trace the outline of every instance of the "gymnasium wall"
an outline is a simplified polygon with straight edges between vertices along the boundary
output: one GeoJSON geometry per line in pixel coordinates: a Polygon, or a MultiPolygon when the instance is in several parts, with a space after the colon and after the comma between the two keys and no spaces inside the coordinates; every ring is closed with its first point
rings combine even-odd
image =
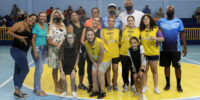
{"type": "MultiPolygon", "coordinates": [[[[123,4],[124,6],[124,0],[0,0],[0,15],[3,15],[10,14],[13,4],[17,4],[20,9],[23,9],[29,13],[33,12],[36,13],[40,12],[41,11],[45,11],[51,6],[53,6],[55,8],[59,7],[62,11],[65,9],[67,9],[69,5],[72,5],[73,9],[77,9],[81,6],[85,9],[87,13],[87,17],[89,17],[91,16],[90,12],[91,8],[96,7],[98,7],[99,8],[101,12],[101,16],[106,16],[107,14],[107,5],[112,2],[116,4],[119,8],[119,6],[122,7],[123,12],[125,10],[123,4]]],[[[191,18],[192,15],[198,6],[200,6],[200,0],[133,0],[134,2],[134,9],[140,10],[142,11],[146,4],[147,5],[148,4],[153,16],[155,16],[155,14],[159,7],[162,7],[165,11],[165,8],[169,5],[174,5],[176,13],[176,16],[182,18],[191,18]]]]}

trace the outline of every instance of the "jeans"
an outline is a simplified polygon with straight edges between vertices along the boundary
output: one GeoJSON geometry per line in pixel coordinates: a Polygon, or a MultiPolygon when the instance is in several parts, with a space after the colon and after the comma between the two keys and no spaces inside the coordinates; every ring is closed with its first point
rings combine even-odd
{"type": "Polygon", "coordinates": [[[27,57],[27,52],[24,51],[15,47],[11,47],[10,52],[11,55],[15,62],[14,76],[13,81],[14,79],[14,83],[15,89],[16,89],[20,90],[25,79],[29,71],[29,69],[27,57]]]}
{"type": "Polygon", "coordinates": [[[46,46],[39,46],[41,47],[36,47],[36,51],[38,55],[39,59],[36,59],[32,50],[32,53],[31,51],[33,59],[35,63],[35,67],[34,80],[34,90],[38,92],[42,91],[41,90],[41,82],[40,84],[41,77],[43,70],[43,66],[45,59],[47,55],[46,46]]]}

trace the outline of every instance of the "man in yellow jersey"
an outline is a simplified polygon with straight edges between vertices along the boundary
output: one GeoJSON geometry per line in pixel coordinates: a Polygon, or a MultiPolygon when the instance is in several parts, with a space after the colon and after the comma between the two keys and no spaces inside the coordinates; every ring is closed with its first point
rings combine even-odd
{"type": "Polygon", "coordinates": [[[96,98],[101,99],[106,96],[105,87],[105,78],[104,74],[107,70],[111,62],[111,58],[110,53],[107,46],[106,45],[103,41],[104,40],[98,39],[100,38],[95,37],[93,29],[89,28],[87,28],[86,31],[86,35],[87,39],[85,43],[86,49],[87,52],[89,57],[93,64],[92,69],[92,77],[94,86],[94,90],[90,96],[90,97],[99,96],[96,98]],[[100,86],[100,90],[99,88],[100,86]]]}
{"type": "Polygon", "coordinates": [[[128,25],[123,29],[122,33],[122,37],[120,41],[120,58],[122,66],[122,73],[123,83],[124,81],[123,90],[121,91],[125,92],[128,91],[129,81],[129,71],[131,71],[131,89],[133,92],[136,91],[133,78],[133,72],[132,70],[130,58],[128,56],[128,50],[130,47],[129,41],[132,36],[136,37],[139,41],[140,33],[139,29],[135,27],[135,18],[133,16],[129,16],[127,19],[128,25]]]}
{"type": "MultiPolygon", "coordinates": [[[[112,59],[112,63],[113,77],[112,81],[113,83],[113,89],[114,91],[118,91],[117,82],[118,74],[118,70],[119,54],[119,38],[120,30],[115,28],[114,29],[115,19],[114,17],[109,17],[108,20],[108,28],[102,29],[102,38],[105,42],[111,52],[112,59]]],[[[106,73],[106,76],[108,84],[107,91],[109,91],[109,93],[112,89],[112,88],[110,80],[111,75],[110,74],[111,67],[109,67],[106,73]]]]}

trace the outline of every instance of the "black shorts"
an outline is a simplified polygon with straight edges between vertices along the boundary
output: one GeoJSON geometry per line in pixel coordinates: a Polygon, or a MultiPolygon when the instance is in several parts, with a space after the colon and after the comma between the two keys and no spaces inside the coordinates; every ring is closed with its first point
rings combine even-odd
{"type": "Polygon", "coordinates": [[[114,64],[118,64],[119,60],[120,61],[119,57],[115,58],[112,58],[112,63],[114,64]]]}
{"type": "Polygon", "coordinates": [[[148,62],[149,61],[154,61],[159,60],[159,56],[157,55],[155,56],[146,56],[148,62]]]}
{"type": "Polygon", "coordinates": [[[161,51],[160,54],[160,66],[165,67],[170,67],[170,66],[172,62],[173,67],[181,67],[180,61],[181,59],[181,52],[179,51],[161,51]]]}

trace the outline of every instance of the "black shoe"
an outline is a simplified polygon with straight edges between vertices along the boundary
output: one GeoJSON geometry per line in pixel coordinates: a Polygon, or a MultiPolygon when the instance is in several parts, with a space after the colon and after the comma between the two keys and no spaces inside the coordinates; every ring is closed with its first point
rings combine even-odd
{"type": "Polygon", "coordinates": [[[87,90],[88,93],[92,92],[93,88],[92,87],[88,87],[90,88],[87,90]]]}
{"type": "Polygon", "coordinates": [[[101,91],[98,96],[97,99],[102,99],[106,96],[106,92],[101,91]]]}
{"type": "Polygon", "coordinates": [[[166,91],[170,89],[170,85],[166,85],[164,88],[165,92],[166,91]]]}
{"type": "Polygon", "coordinates": [[[26,93],[22,93],[22,95],[24,95],[26,97],[30,96],[26,93]]]}
{"type": "Polygon", "coordinates": [[[180,84],[178,87],[177,85],[177,91],[179,92],[183,92],[183,90],[180,84]]]}
{"type": "Polygon", "coordinates": [[[15,98],[17,98],[22,99],[26,97],[24,95],[20,93],[18,94],[14,93],[15,98]]]}
{"type": "Polygon", "coordinates": [[[99,94],[99,92],[95,91],[91,93],[90,97],[98,96],[99,94]]]}
{"type": "Polygon", "coordinates": [[[80,89],[87,90],[89,89],[83,84],[79,84],[78,88],[80,89]]]}

